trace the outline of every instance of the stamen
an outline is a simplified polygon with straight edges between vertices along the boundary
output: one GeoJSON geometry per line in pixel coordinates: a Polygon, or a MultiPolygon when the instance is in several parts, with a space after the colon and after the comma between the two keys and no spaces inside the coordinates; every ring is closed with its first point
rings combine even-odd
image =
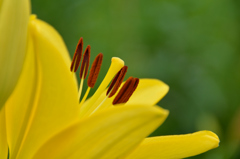
{"type": "Polygon", "coordinates": [[[110,91],[111,91],[119,77],[120,74],[122,70],[122,67],[121,70],[116,74],[109,87],[106,93],[107,97],[110,91]]]}
{"type": "Polygon", "coordinates": [[[72,72],[76,72],[79,66],[81,59],[83,47],[83,39],[82,36],[79,40],[78,44],[75,51],[72,62],[70,67],[70,71],[72,72]]]}
{"type": "Polygon", "coordinates": [[[132,95],[133,93],[136,89],[138,85],[139,81],[139,79],[137,78],[129,77],[128,79],[122,87],[121,89],[113,101],[112,105],[113,103],[113,105],[122,103],[126,103],[132,95]]]}
{"type": "Polygon", "coordinates": [[[88,79],[88,87],[87,91],[86,91],[84,96],[80,103],[80,106],[84,103],[89,93],[91,88],[93,88],[97,80],[97,78],[99,74],[103,58],[103,54],[101,53],[99,53],[95,59],[92,65],[88,79]]]}
{"type": "Polygon", "coordinates": [[[87,91],[86,91],[84,96],[81,101],[79,105],[80,108],[82,105],[85,101],[90,91],[90,88],[92,87],[88,87],[87,91]]]}
{"type": "Polygon", "coordinates": [[[127,94],[125,92],[131,87],[132,87],[134,83],[132,82],[134,78],[133,77],[129,77],[122,87],[117,95],[113,101],[113,104],[121,103],[121,99],[123,102],[123,98],[124,94],[127,94]]]}
{"type": "MultiPolygon", "coordinates": [[[[131,90],[129,91],[128,92],[127,96],[126,94],[125,97],[126,98],[124,98],[122,103],[126,103],[130,98],[136,89],[139,83],[139,79],[138,78],[134,78],[134,84],[131,90]]],[[[126,93],[127,93],[127,92],[126,92],[126,93]]]]}
{"type": "Polygon", "coordinates": [[[94,114],[103,104],[106,100],[107,99],[107,95],[100,104],[90,113],[90,115],[94,114]]]}
{"type": "Polygon", "coordinates": [[[106,100],[106,99],[111,97],[116,93],[122,82],[124,78],[127,71],[128,66],[127,68],[127,66],[123,66],[120,71],[117,72],[119,73],[117,73],[112,81],[112,83],[110,85],[108,90],[107,91],[106,96],[102,102],[94,109],[90,115],[97,111],[103,104],[106,100]]]}
{"type": "Polygon", "coordinates": [[[98,88],[94,94],[89,100],[87,104],[81,106],[80,111],[80,117],[88,116],[96,108],[94,103],[95,103],[105,89],[116,74],[124,65],[124,61],[119,58],[115,57],[113,57],[111,61],[111,64],[109,69],[103,80],[98,88]]]}
{"type": "Polygon", "coordinates": [[[84,53],[83,58],[83,59],[80,71],[80,77],[81,79],[85,79],[88,72],[90,57],[90,47],[91,49],[90,45],[88,45],[84,53]]]}
{"type": "Polygon", "coordinates": [[[109,98],[113,96],[117,91],[121,84],[126,74],[128,67],[126,66],[124,66],[116,75],[112,81],[112,82],[109,87],[106,94],[109,98]]]}
{"type": "Polygon", "coordinates": [[[81,79],[81,82],[80,82],[78,94],[79,100],[80,101],[82,91],[84,79],[81,79]]]}
{"type": "Polygon", "coordinates": [[[90,45],[88,45],[87,48],[86,48],[84,53],[82,62],[80,70],[80,76],[81,82],[79,86],[79,92],[78,94],[79,98],[79,102],[80,100],[83,86],[83,82],[86,77],[88,71],[90,58],[90,45]]]}
{"type": "Polygon", "coordinates": [[[90,73],[88,79],[88,86],[92,88],[93,88],[97,80],[100,70],[102,63],[103,58],[103,54],[101,53],[99,53],[96,57],[91,67],[90,73]]]}

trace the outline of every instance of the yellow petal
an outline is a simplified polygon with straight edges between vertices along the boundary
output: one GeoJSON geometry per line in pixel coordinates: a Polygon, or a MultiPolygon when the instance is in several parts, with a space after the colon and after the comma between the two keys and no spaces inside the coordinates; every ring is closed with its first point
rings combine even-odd
{"type": "Polygon", "coordinates": [[[33,41],[31,37],[29,35],[28,44],[26,58],[21,75],[15,89],[12,94],[7,101],[5,105],[6,110],[6,114],[7,128],[8,136],[7,134],[8,140],[10,153],[10,157],[12,157],[16,156],[26,129],[32,110],[36,100],[37,100],[40,87],[39,74],[37,67],[36,57],[34,52],[33,41]]]}
{"type": "Polygon", "coordinates": [[[17,82],[21,72],[25,56],[27,39],[27,30],[29,17],[30,13],[29,0],[2,0],[0,3],[0,34],[1,32],[0,41],[0,110],[12,92],[17,82]]]}
{"type": "Polygon", "coordinates": [[[32,37],[32,46],[34,51],[29,51],[27,56],[26,67],[19,81],[18,85],[6,107],[8,109],[7,114],[7,125],[9,125],[8,131],[10,136],[8,140],[12,142],[13,147],[10,147],[10,158],[31,158],[37,149],[52,136],[76,120],[79,114],[77,91],[77,84],[75,76],[69,71],[70,63],[70,58],[63,42],[60,36],[52,27],[45,23],[32,17],[30,24],[30,31],[31,35],[30,42],[32,37]],[[18,131],[21,136],[17,137],[14,136],[18,131]]]}
{"type": "Polygon", "coordinates": [[[131,154],[125,158],[128,159],[160,159],[158,158],[165,159],[177,159],[184,158],[197,155],[205,152],[211,149],[218,147],[219,143],[219,139],[217,135],[210,131],[201,131],[191,134],[181,135],[165,136],[157,137],[153,137],[145,139],[131,154]]]}
{"type": "Polygon", "coordinates": [[[74,159],[78,158],[87,159],[111,159],[120,157],[128,152],[138,145],[138,144],[164,121],[168,114],[168,111],[160,109],[157,107],[135,106],[131,106],[127,107],[118,107],[114,109],[109,109],[85,119],[73,125],[64,131],[60,133],[47,142],[46,144],[42,146],[40,150],[35,154],[34,159],[51,158],[59,159],[62,158],[70,158],[74,159]]]}
{"type": "Polygon", "coordinates": [[[0,158],[3,159],[7,159],[8,151],[7,139],[6,134],[6,130],[5,115],[5,110],[3,107],[0,111],[0,158]]]}
{"type": "MultiPolygon", "coordinates": [[[[154,105],[166,95],[170,87],[163,82],[159,80],[155,79],[140,79],[139,84],[137,88],[129,100],[125,105],[145,105],[152,106],[154,105]]],[[[98,107],[102,102],[106,97],[106,91],[108,90],[105,90],[98,99],[93,105],[92,107],[94,108],[98,108],[98,111],[101,110],[111,107],[114,99],[117,94],[117,93],[112,97],[111,98],[107,98],[101,106],[99,107],[98,107]]],[[[85,104],[87,104],[87,106],[89,101],[86,101],[83,106],[84,108],[85,104]]],[[[124,81],[121,86],[122,87],[124,83],[124,81]]],[[[92,111],[94,110],[93,108],[92,111]]]]}
{"type": "Polygon", "coordinates": [[[138,86],[136,90],[133,94],[129,100],[126,104],[127,105],[137,104],[148,105],[154,105],[158,103],[167,93],[169,90],[169,86],[167,85],[163,82],[159,80],[155,79],[140,79],[139,85],[138,86]]]}

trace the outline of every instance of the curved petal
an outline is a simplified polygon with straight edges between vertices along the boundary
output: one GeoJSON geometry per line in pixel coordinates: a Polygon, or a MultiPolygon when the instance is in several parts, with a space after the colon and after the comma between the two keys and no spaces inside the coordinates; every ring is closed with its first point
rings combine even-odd
{"type": "Polygon", "coordinates": [[[79,114],[77,91],[77,84],[75,76],[69,71],[70,59],[68,53],[62,40],[58,33],[49,25],[37,19],[33,16],[30,23],[30,29],[33,47],[33,52],[30,51],[28,56],[36,58],[32,61],[28,58],[26,70],[23,71],[23,79],[19,81],[17,88],[6,107],[8,108],[7,119],[7,124],[10,125],[9,131],[10,133],[9,141],[16,142],[17,148],[13,149],[17,151],[11,151],[10,158],[31,158],[37,149],[53,135],[63,129],[76,120],[79,114]],[[16,128],[23,136],[14,137],[16,128]],[[24,109],[18,108],[24,104],[24,109]]]}
{"type": "Polygon", "coordinates": [[[166,159],[175,159],[184,158],[197,155],[205,152],[211,149],[218,147],[219,143],[219,139],[217,135],[210,131],[202,131],[191,134],[181,135],[154,137],[148,138],[143,141],[135,150],[126,157],[126,159],[159,159],[159,158],[166,159]]]}
{"type": "MultiPolygon", "coordinates": [[[[129,100],[125,105],[147,105],[152,106],[154,105],[166,95],[170,87],[163,82],[159,80],[155,79],[140,79],[139,82],[139,84],[137,88],[129,100]]],[[[98,111],[101,110],[111,107],[114,99],[117,94],[117,93],[112,97],[105,100],[106,96],[106,91],[108,90],[105,90],[94,104],[94,105],[91,107],[98,108],[98,111]],[[101,107],[97,107],[100,105],[101,103],[101,107]],[[104,103],[101,102],[104,101],[104,103]]],[[[83,106],[89,102],[90,101],[86,101],[83,106]]],[[[124,81],[121,86],[122,87],[124,83],[124,81]]],[[[94,109],[91,110],[94,111],[94,109]]]]}
{"type": "Polygon", "coordinates": [[[7,143],[6,130],[5,114],[5,110],[4,108],[0,110],[0,158],[3,159],[7,159],[8,153],[8,147],[7,143]]]}
{"type": "Polygon", "coordinates": [[[39,78],[36,60],[36,57],[34,53],[33,41],[31,37],[29,37],[28,42],[28,48],[26,56],[26,60],[24,64],[22,73],[21,74],[18,82],[12,94],[7,101],[5,105],[6,111],[7,134],[8,140],[9,145],[10,157],[15,157],[17,153],[19,148],[27,126],[35,100],[36,100],[40,85],[39,86],[39,82],[40,76],[39,78]]]}
{"type": "Polygon", "coordinates": [[[0,34],[1,32],[0,41],[0,98],[0,110],[12,92],[17,82],[21,72],[25,56],[27,39],[27,33],[28,23],[30,12],[29,0],[2,0],[0,3],[0,34]]]}
{"type": "Polygon", "coordinates": [[[138,86],[136,90],[133,94],[129,100],[126,104],[127,105],[137,104],[148,105],[154,105],[158,103],[167,93],[169,90],[169,86],[167,85],[163,82],[159,80],[155,79],[140,79],[139,85],[138,86]]]}
{"type": "Polygon", "coordinates": [[[114,109],[109,109],[85,119],[73,125],[67,129],[57,135],[50,140],[35,154],[34,159],[51,158],[70,158],[74,159],[79,158],[89,159],[96,158],[100,159],[115,158],[121,157],[138,145],[138,144],[164,121],[168,114],[168,111],[160,109],[157,107],[135,106],[131,106],[127,107],[118,107],[114,109]]]}

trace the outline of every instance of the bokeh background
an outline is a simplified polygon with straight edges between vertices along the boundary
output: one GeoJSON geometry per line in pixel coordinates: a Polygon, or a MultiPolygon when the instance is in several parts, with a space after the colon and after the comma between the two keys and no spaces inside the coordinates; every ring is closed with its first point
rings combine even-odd
{"type": "Polygon", "coordinates": [[[57,29],[63,37],[72,57],[77,43],[80,37],[84,37],[84,46],[91,45],[91,50],[92,60],[100,52],[104,53],[104,61],[98,82],[99,83],[104,76],[110,64],[110,60],[112,56],[117,56],[122,58],[129,67],[127,77],[132,76],[143,78],[159,78],[170,86],[170,90],[166,97],[158,103],[159,105],[170,110],[170,114],[165,123],[154,132],[152,136],[190,133],[196,131],[205,129],[213,131],[219,135],[221,141],[220,147],[203,154],[193,157],[195,159],[201,158],[206,159],[240,159],[240,153],[240,75],[240,0],[152,0],[148,1],[144,0],[32,0],[32,12],[45,21],[49,23],[57,29]]]}

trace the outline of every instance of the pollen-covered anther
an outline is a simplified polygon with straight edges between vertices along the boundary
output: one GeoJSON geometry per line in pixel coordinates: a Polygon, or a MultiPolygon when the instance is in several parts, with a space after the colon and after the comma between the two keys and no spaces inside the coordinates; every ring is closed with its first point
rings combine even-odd
{"type": "Polygon", "coordinates": [[[129,77],[128,79],[122,87],[117,95],[113,101],[112,105],[113,104],[114,105],[122,103],[126,103],[130,98],[136,89],[139,83],[139,79],[137,78],[129,77]]]}
{"type": "Polygon", "coordinates": [[[109,87],[106,94],[109,98],[113,96],[117,91],[121,84],[126,74],[128,68],[127,66],[123,66],[120,71],[116,74],[109,87]]]}
{"type": "Polygon", "coordinates": [[[91,48],[89,44],[87,47],[88,48],[86,48],[84,53],[82,62],[80,70],[80,77],[81,79],[85,79],[87,75],[89,66],[90,58],[90,50],[91,48]]]}
{"type": "Polygon", "coordinates": [[[83,46],[83,39],[82,36],[79,40],[78,44],[75,51],[72,62],[70,67],[70,71],[72,72],[76,72],[80,64],[82,54],[83,46]]]}
{"type": "Polygon", "coordinates": [[[89,87],[93,88],[97,80],[100,70],[102,63],[103,58],[103,54],[101,53],[99,53],[94,60],[90,70],[90,74],[89,75],[88,80],[87,82],[89,87]]]}

